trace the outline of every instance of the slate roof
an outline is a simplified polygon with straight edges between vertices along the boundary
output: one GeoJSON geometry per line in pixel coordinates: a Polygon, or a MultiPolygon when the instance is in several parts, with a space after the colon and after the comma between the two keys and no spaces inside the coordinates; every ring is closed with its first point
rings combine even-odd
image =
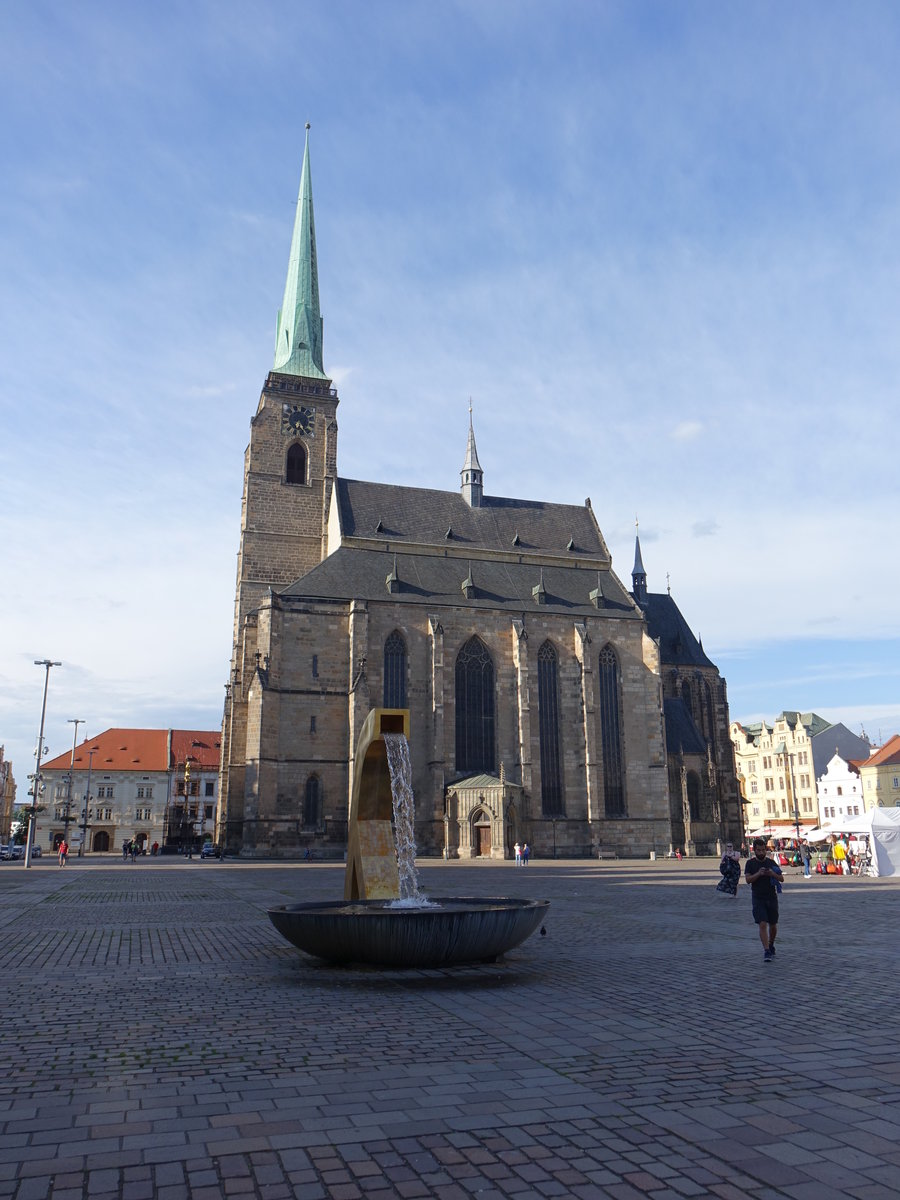
{"type": "Polygon", "coordinates": [[[809,736],[813,737],[825,731],[831,727],[831,723],[817,714],[813,713],[802,713],[791,710],[784,710],[776,720],[785,719],[791,727],[796,727],[797,721],[799,720],[809,736]]]}
{"type": "Polygon", "coordinates": [[[698,730],[691,714],[682,698],[664,698],[664,709],[667,753],[672,754],[677,753],[707,755],[707,742],[698,730]]]}
{"type": "Polygon", "coordinates": [[[485,496],[481,507],[470,507],[459,493],[337,478],[335,491],[342,537],[392,543],[392,549],[405,543],[497,551],[557,555],[568,560],[589,558],[609,563],[609,552],[590,507],[485,496]]]}
{"type": "Polygon", "coordinates": [[[344,546],[280,593],[284,596],[343,601],[353,599],[383,601],[402,604],[465,605],[475,608],[521,611],[562,611],[581,616],[604,614],[640,620],[642,616],[619,581],[611,572],[576,566],[537,565],[507,560],[472,560],[456,555],[417,554],[344,546]],[[605,603],[599,611],[590,601],[590,592],[598,587],[598,575],[605,603]],[[532,594],[542,577],[545,591],[545,604],[537,605],[532,594]],[[396,556],[397,591],[390,593],[384,581],[393,570],[396,556]],[[461,588],[470,572],[475,586],[474,594],[467,599],[461,588]]]}
{"type": "Polygon", "coordinates": [[[648,593],[643,606],[647,618],[648,630],[651,636],[660,642],[661,663],[668,665],[714,667],[672,598],[669,594],[648,593]]]}

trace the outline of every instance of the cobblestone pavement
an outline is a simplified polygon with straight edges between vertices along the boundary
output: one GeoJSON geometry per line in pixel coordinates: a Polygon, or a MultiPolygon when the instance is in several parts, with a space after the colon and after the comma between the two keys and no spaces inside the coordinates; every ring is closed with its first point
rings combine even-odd
{"type": "Polygon", "coordinates": [[[496,964],[419,972],[323,966],[282,941],[265,916],[267,906],[342,895],[342,866],[199,862],[71,863],[64,871],[51,860],[26,870],[19,864],[0,865],[0,947],[6,1068],[0,1086],[0,1197],[43,1200],[417,1197],[723,1197],[894,1198],[900,1191],[900,1063],[894,1035],[900,967],[899,881],[792,877],[785,886],[777,960],[764,965],[744,886],[735,900],[716,894],[716,862],[642,863],[420,864],[423,887],[433,895],[513,895],[551,898],[546,929],[496,964]]]}

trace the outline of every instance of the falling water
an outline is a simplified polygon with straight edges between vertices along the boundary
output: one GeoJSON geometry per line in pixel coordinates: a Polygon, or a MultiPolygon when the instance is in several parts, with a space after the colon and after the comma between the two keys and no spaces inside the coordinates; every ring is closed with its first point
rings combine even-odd
{"type": "Polygon", "coordinates": [[[410,759],[407,738],[402,734],[385,734],[383,736],[386,748],[392,791],[394,826],[398,861],[400,904],[423,905],[430,903],[419,894],[415,860],[416,850],[414,830],[414,796],[412,788],[410,759]]]}

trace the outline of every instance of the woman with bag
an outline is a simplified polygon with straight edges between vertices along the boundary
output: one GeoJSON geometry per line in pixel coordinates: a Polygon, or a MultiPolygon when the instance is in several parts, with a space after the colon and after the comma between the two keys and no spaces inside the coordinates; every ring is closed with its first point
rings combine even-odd
{"type": "Polygon", "coordinates": [[[716,888],[718,892],[736,897],[737,889],[741,876],[740,854],[734,850],[733,845],[729,842],[726,846],[719,865],[719,870],[722,877],[716,888]]]}

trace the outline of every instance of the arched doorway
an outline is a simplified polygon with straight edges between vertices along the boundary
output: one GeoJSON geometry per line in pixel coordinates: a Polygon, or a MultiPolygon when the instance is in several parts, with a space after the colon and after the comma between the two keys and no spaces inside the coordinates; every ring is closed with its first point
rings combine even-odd
{"type": "Polygon", "coordinates": [[[93,837],[92,846],[93,851],[98,852],[109,852],[110,844],[109,834],[105,831],[96,831],[93,837]]]}
{"type": "Polygon", "coordinates": [[[472,823],[472,843],[475,853],[475,857],[481,857],[490,858],[492,841],[491,832],[492,828],[490,817],[483,809],[473,814],[472,823]]]}

